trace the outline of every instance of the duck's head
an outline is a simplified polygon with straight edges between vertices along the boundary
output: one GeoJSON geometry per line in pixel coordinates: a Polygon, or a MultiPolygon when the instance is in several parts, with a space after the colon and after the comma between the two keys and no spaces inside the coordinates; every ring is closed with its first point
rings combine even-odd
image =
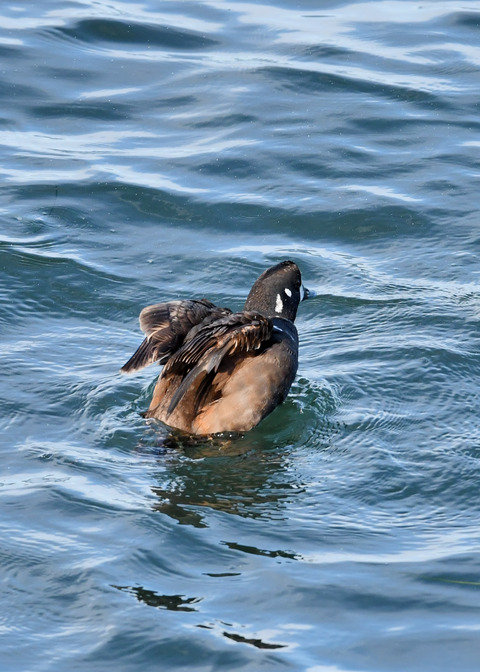
{"type": "Polygon", "coordinates": [[[251,311],[257,311],[269,317],[281,317],[294,322],[300,301],[312,295],[311,291],[307,290],[302,283],[301,273],[297,265],[291,261],[283,261],[266,270],[261,274],[252,287],[245,303],[244,310],[251,311]]]}

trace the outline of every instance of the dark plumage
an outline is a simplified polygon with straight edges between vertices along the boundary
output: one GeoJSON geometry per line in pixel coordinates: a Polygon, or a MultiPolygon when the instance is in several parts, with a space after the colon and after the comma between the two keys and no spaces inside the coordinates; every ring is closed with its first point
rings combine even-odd
{"type": "Polygon", "coordinates": [[[194,434],[206,435],[226,431],[249,431],[285,399],[296,374],[298,363],[298,335],[294,322],[299,302],[309,294],[302,284],[300,271],[294,262],[284,261],[266,270],[255,282],[247,298],[243,311],[235,313],[226,308],[217,307],[206,299],[175,301],[153,305],[143,309],[140,315],[140,325],[147,337],[121,371],[130,373],[156,361],[165,365],[158,379],[146,417],[156,418],[173,427],[194,434]]]}

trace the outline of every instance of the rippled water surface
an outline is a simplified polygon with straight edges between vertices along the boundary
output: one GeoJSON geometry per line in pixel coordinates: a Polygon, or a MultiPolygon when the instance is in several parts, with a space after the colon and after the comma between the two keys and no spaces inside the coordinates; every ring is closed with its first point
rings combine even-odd
{"type": "Polygon", "coordinates": [[[0,664],[5,672],[212,670],[405,672],[478,671],[480,656],[480,383],[479,294],[480,5],[474,1],[268,2],[202,1],[38,0],[2,3],[0,10],[0,272],[2,468],[0,472],[2,605],[0,616],[0,664]],[[301,305],[297,321],[301,345],[299,372],[288,400],[253,432],[221,442],[174,443],[166,427],[143,420],[158,369],[155,365],[129,378],[117,372],[142,339],[136,317],[143,306],[166,299],[197,297],[239,309],[255,277],[268,266],[288,257],[296,261],[317,297],[301,305]]]}

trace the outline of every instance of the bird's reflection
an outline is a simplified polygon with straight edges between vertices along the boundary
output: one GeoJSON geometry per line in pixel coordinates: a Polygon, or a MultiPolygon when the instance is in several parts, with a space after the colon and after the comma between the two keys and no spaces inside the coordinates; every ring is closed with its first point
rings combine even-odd
{"type": "Polygon", "coordinates": [[[154,591],[148,590],[140,586],[125,586],[113,585],[113,587],[121,591],[129,593],[135,596],[138,601],[153,607],[165,609],[172,611],[194,612],[199,610],[193,605],[201,602],[202,598],[196,597],[189,597],[182,595],[162,595],[154,591]]]}
{"type": "Polygon", "coordinates": [[[158,448],[163,461],[162,466],[168,465],[158,476],[158,484],[151,488],[158,499],[153,508],[163,513],[183,524],[206,528],[205,509],[216,510],[245,517],[279,519],[284,516],[285,500],[293,495],[294,490],[301,490],[301,486],[291,482],[292,474],[287,474],[288,456],[288,441],[283,441],[277,426],[274,443],[266,422],[260,430],[255,430],[244,436],[239,435],[217,436],[210,438],[191,437],[171,432],[159,440],[158,448]]]}
{"type": "Polygon", "coordinates": [[[298,452],[317,450],[328,447],[338,429],[327,417],[334,405],[332,395],[316,388],[302,379],[289,399],[254,429],[244,435],[234,434],[216,435],[212,437],[196,437],[172,430],[154,420],[151,427],[160,468],[156,476],[157,483],[151,487],[157,499],[154,508],[182,524],[207,528],[208,511],[219,511],[248,518],[261,518],[278,521],[286,518],[289,501],[304,490],[301,475],[295,466],[298,452]]]}
{"type": "MultiPolygon", "coordinates": [[[[196,597],[188,597],[184,595],[163,595],[151,590],[148,590],[140,586],[129,586],[111,585],[118,590],[131,594],[140,602],[152,607],[177,612],[197,612],[201,610],[197,606],[202,602],[202,598],[196,597]]],[[[277,649],[286,648],[286,644],[265,641],[258,637],[248,637],[232,629],[236,628],[240,630],[246,628],[240,624],[228,623],[219,619],[216,619],[211,622],[194,624],[198,628],[214,631],[219,633],[226,638],[238,643],[247,644],[259,649],[277,649]]]]}

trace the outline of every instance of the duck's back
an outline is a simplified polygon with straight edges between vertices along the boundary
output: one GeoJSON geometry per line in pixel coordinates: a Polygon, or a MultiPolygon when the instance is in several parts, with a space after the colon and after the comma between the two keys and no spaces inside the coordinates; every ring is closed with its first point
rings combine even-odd
{"type": "MultiPolygon", "coordinates": [[[[188,386],[172,410],[172,404],[181,386],[185,384],[185,373],[166,368],[158,380],[147,416],[156,418],[171,426],[193,434],[210,434],[229,431],[236,432],[247,431],[256,425],[285,399],[295,376],[298,364],[298,336],[294,323],[275,317],[271,322],[271,334],[257,349],[246,350],[239,348],[223,357],[217,369],[193,377],[192,384],[188,386]]],[[[207,363],[208,369],[208,353],[202,357],[207,363]]]]}

